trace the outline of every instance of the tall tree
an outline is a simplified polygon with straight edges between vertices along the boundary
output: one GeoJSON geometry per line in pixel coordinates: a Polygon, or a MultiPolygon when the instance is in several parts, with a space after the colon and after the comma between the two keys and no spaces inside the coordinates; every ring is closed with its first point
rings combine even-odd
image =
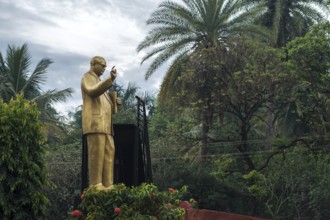
{"type": "Polygon", "coordinates": [[[52,90],[42,91],[42,86],[45,82],[46,78],[47,69],[53,60],[45,58],[40,60],[32,72],[30,71],[31,59],[28,50],[27,44],[24,44],[20,47],[8,45],[7,52],[5,57],[0,53],[0,94],[4,102],[9,102],[10,98],[16,97],[19,93],[23,93],[25,99],[36,102],[38,109],[41,113],[40,120],[47,121],[51,121],[56,120],[57,111],[51,105],[60,101],[66,101],[71,95],[73,91],[71,88],[64,89],[59,91],[55,89],[52,90]]]}
{"type": "Polygon", "coordinates": [[[216,46],[230,36],[237,35],[244,31],[264,33],[261,28],[251,24],[254,15],[258,12],[259,8],[252,4],[246,4],[244,0],[234,0],[230,1],[224,0],[183,0],[183,4],[179,4],[171,1],[165,1],[160,4],[158,8],[147,21],[147,25],[155,25],[142,42],[138,45],[137,50],[139,52],[148,48],[152,49],[142,58],[142,63],[154,57],[154,59],[150,65],[144,77],[148,79],[161,65],[172,57],[175,57],[172,66],[180,62],[188,54],[198,48],[204,48],[216,46]]]}
{"type": "MultiPolygon", "coordinates": [[[[161,102],[166,99],[169,100],[168,92],[173,91],[173,88],[180,75],[182,63],[188,62],[190,55],[194,52],[202,50],[206,48],[213,48],[223,44],[230,37],[239,35],[242,31],[253,33],[258,33],[266,35],[262,29],[253,24],[254,15],[260,10],[256,5],[247,4],[242,0],[235,0],[231,1],[223,0],[183,0],[183,4],[179,4],[171,1],[166,1],[160,4],[157,10],[152,14],[146,24],[155,25],[144,40],[138,45],[137,50],[141,51],[148,48],[153,48],[142,58],[142,63],[151,58],[155,57],[145,75],[146,80],[155,72],[155,70],[172,57],[174,58],[165,76],[159,96],[161,102]]],[[[203,132],[202,157],[206,154],[207,140],[207,134],[209,130],[212,117],[212,108],[210,99],[205,99],[205,104],[198,114],[202,122],[203,132]]],[[[206,86],[202,92],[208,95],[210,87],[206,86]]],[[[205,74],[201,74],[201,80],[204,79],[205,74]]],[[[198,93],[199,91],[192,90],[191,92],[198,93]]]]}
{"type": "MultiPolygon", "coordinates": [[[[182,75],[183,90],[178,96],[183,104],[196,109],[201,109],[202,115],[207,114],[206,110],[210,110],[211,115],[206,122],[202,122],[206,119],[201,118],[202,142],[206,139],[216,142],[227,141],[238,141],[236,148],[241,154],[246,164],[246,170],[262,169],[263,165],[256,165],[249,153],[257,149],[250,146],[249,141],[253,133],[262,133],[271,126],[266,122],[264,117],[266,109],[273,103],[276,103],[285,98],[287,92],[285,86],[292,82],[281,59],[281,54],[279,50],[267,47],[267,45],[240,37],[227,42],[227,47],[230,49],[222,48],[207,49],[203,52],[195,53],[196,57],[190,61],[182,75]],[[219,135],[212,135],[213,123],[217,118],[219,122],[216,129],[221,131],[219,135]],[[205,138],[204,134],[205,124],[211,132],[205,138]],[[197,93],[189,93],[193,88],[197,93]]],[[[209,147],[201,145],[206,148],[206,154],[209,147]]],[[[266,138],[264,133],[262,139],[266,138]]],[[[255,134],[253,138],[258,138],[255,134]]]]}
{"type": "Polygon", "coordinates": [[[44,190],[52,185],[48,178],[48,172],[45,159],[47,152],[45,144],[44,127],[39,119],[39,113],[35,105],[24,99],[20,94],[15,100],[11,100],[9,103],[5,103],[0,98],[0,155],[1,153],[0,163],[0,219],[24,219],[28,220],[37,219],[45,219],[46,208],[49,204],[49,201],[45,194],[44,190]]]}
{"type": "Polygon", "coordinates": [[[313,26],[311,31],[303,37],[299,37],[287,44],[285,48],[287,52],[287,59],[293,75],[297,80],[297,84],[294,88],[291,101],[289,104],[293,107],[290,110],[291,121],[293,119],[294,124],[300,124],[300,133],[294,135],[304,135],[308,134],[315,137],[317,139],[321,138],[323,135],[328,136],[330,130],[329,119],[330,111],[330,91],[329,87],[330,79],[329,75],[330,61],[330,22],[313,26]]]}
{"type": "Polygon", "coordinates": [[[329,6],[329,1],[323,0],[255,0],[250,0],[250,2],[257,3],[264,5],[265,9],[263,13],[262,12],[257,22],[263,25],[270,29],[272,29],[274,38],[273,40],[276,47],[280,47],[286,45],[284,44],[296,37],[303,36],[309,31],[309,28],[317,22],[325,21],[329,18],[325,17],[330,13],[329,6]]]}

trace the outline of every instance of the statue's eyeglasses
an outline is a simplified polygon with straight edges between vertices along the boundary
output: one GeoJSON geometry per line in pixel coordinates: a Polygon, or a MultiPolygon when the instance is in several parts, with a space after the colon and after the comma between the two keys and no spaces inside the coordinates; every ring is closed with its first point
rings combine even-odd
{"type": "Polygon", "coordinates": [[[108,67],[104,64],[100,64],[99,62],[99,66],[100,65],[104,68],[108,67]]]}

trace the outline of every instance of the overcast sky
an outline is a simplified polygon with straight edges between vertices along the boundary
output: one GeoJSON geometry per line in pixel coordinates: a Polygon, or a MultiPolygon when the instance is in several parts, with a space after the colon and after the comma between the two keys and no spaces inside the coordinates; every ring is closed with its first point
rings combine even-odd
{"type": "Polygon", "coordinates": [[[28,44],[29,53],[32,58],[31,70],[43,58],[50,58],[55,62],[48,67],[46,89],[64,89],[70,87],[74,89],[73,97],[66,103],[59,104],[55,107],[66,112],[82,104],[80,85],[82,75],[89,70],[89,62],[92,56],[99,55],[105,57],[108,65],[106,75],[114,64],[118,71],[117,83],[127,88],[128,82],[136,83],[140,88],[141,94],[145,91],[155,94],[162,79],[167,66],[166,63],[145,82],[144,75],[149,63],[140,64],[143,53],[137,53],[136,48],[146,35],[150,28],[145,24],[150,15],[163,0],[0,0],[0,51],[5,56],[8,45],[22,46],[24,42],[28,44]]]}

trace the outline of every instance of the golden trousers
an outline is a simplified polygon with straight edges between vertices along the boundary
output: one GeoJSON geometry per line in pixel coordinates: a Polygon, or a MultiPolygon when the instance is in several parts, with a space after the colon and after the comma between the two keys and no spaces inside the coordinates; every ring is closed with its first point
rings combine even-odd
{"type": "Polygon", "coordinates": [[[89,184],[90,186],[95,184],[102,183],[103,186],[108,187],[113,185],[114,167],[114,160],[115,152],[114,141],[113,136],[109,134],[104,134],[99,133],[95,134],[87,134],[88,158],[88,162],[89,184]]]}

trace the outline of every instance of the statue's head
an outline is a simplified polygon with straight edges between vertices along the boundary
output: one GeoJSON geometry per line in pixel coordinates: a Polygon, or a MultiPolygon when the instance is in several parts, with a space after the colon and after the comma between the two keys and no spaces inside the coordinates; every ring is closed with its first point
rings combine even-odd
{"type": "Polygon", "coordinates": [[[94,56],[91,60],[90,62],[91,70],[97,74],[98,76],[102,75],[105,70],[106,66],[106,62],[104,58],[100,56],[94,56]]]}

